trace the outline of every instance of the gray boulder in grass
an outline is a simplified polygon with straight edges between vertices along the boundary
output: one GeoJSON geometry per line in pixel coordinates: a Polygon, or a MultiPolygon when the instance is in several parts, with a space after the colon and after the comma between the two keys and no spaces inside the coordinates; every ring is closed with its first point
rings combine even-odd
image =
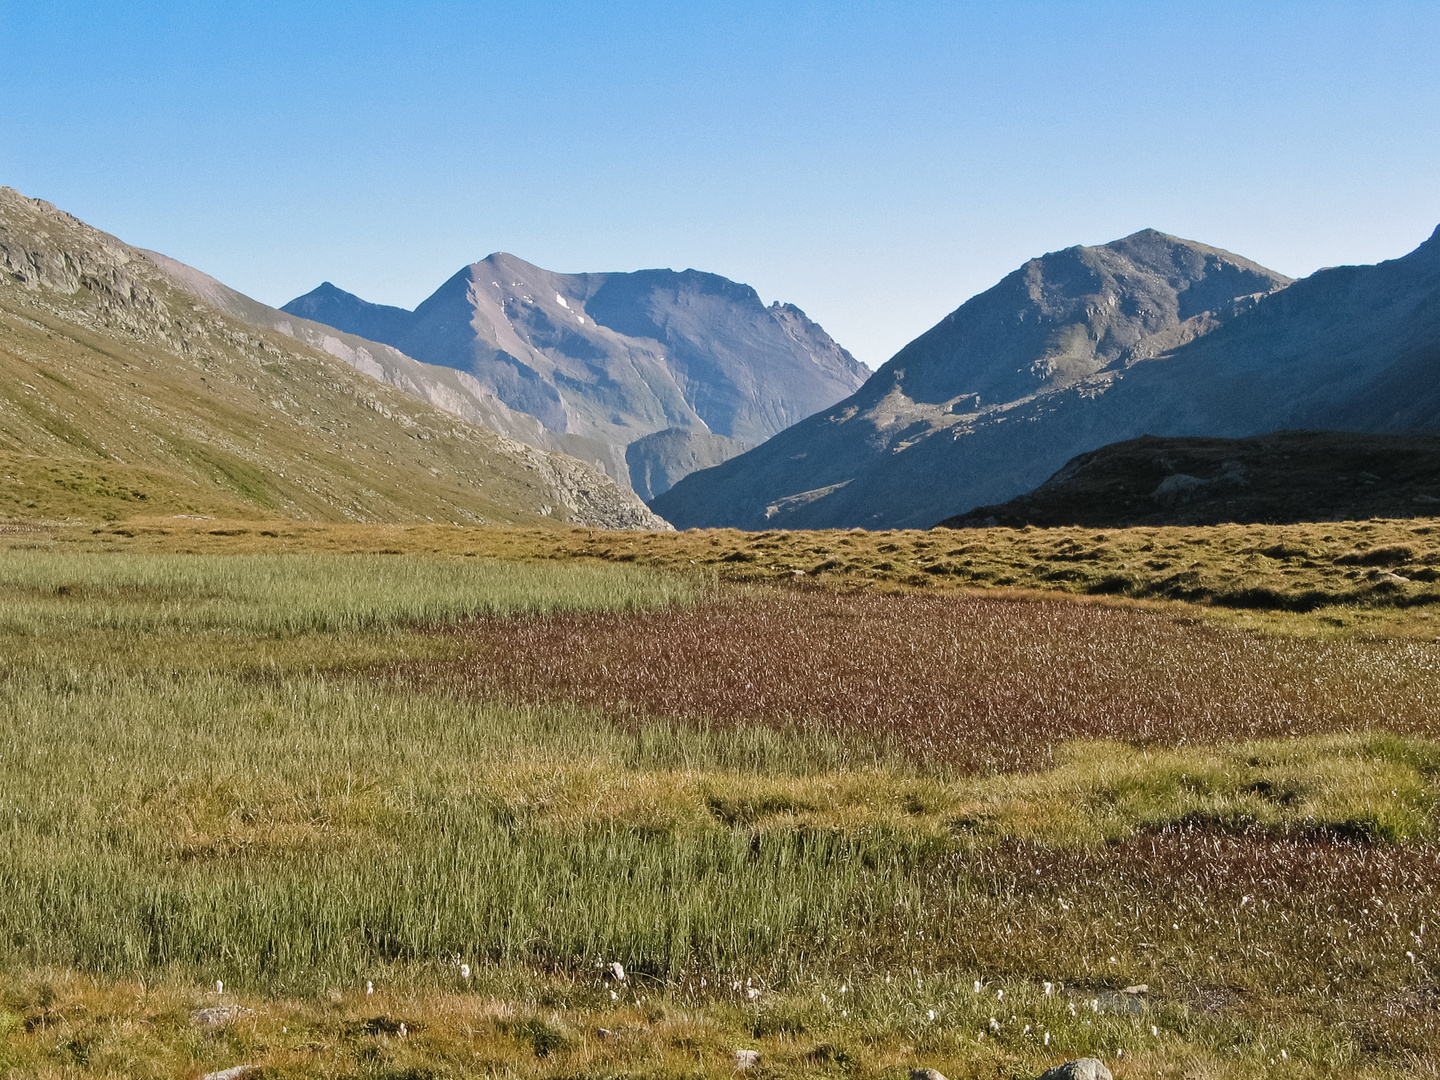
{"type": "Polygon", "coordinates": [[[1100,1060],[1092,1058],[1081,1058],[1052,1068],[1043,1073],[1039,1080],[1113,1080],[1112,1073],[1100,1060]]]}
{"type": "Polygon", "coordinates": [[[932,1068],[917,1068],[910,1071],[910,1080],[948,1080],[939,1071],[932,1068]]]}

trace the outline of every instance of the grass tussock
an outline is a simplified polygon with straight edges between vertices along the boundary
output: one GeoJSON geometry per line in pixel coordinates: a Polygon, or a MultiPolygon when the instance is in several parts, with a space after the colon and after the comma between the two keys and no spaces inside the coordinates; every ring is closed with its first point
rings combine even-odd
{"type": "MultiPolygon", "coordinates": [[[[660,993],[648,985],[619,984],[615,1001],[597,978],[494,968],[465,981],[453,967],[426,979],[383,979],[367,995],[362,987],[336,987],[313,997],[258,998],[229,991],[222,995],[172,982],[102,983],[58,972],[33,972],[15,980],[0,998],[0,1023],[9,1029],[6,1063],[17,1074],[44,1078],[81,1075],[165,1078],[246,1063],[263,1064],[263,1077],[443,1078],[493,1074],[521,1077],[732,1077],[737,1047],[760,1051],[760,1076],[901,1078],[916,1060],[939,1067],[950,1077],[1032,1076],[1067,1058],[1096,1055],[1116,1063],[1119,1076],[1163,1075],[1204,1066],[1204,1075],[1228,1080],[1260,1074],[1298,1078],[1399,1076],[1399,1070],[1371,1065],[1365,1048],[1376,1034],[1366,1029],[1341,1034],[1317,1025],[1259,1025],[1223,990],[1180,1001],[1047,982],[916,977],[909,971],[814,984],[804,992],[780,993],[741,981],[716,994],[660,993]],[[189,1013],[227,1001],[251,1012],[218,1029],[195,1029],[189,1013]]],[[[1427,1003],[1392,1002],[1391,1030],[1421,1027],[1427,1003]]],[[[1425,1061],[1412,1053],[1402,1060],[1410,1075],[1432,1075],[1425,1061]]]]}
{"type": "Polygon", "coordinates": [[[698,575],[658,574],[627,567],[539,564],[303,554],[282,557],[246,556],[101,555],[72,552],[10,551],[0,556],[0,633],[37,633],[59,628],[126,633],[233,631],[257,636],[382,630],[419,625],[441,625],[488,614],[544,613],[559,610],[637,610],[693,601],[706,591],[698,575]]]}

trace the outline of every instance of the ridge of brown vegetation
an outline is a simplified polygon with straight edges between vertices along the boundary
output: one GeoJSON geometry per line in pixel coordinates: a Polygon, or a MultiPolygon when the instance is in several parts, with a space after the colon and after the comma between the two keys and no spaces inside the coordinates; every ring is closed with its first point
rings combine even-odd
{"type": "Polygon", "coordinates": [[[500,697],[529,704],[574,702],[640,721],[669,718],[728,729],[758,725],[826,734],[851,744],[888,746],[918,761],[944,761],[968,771],[1048,768],[1059,745],[1078,738],[1172,745],[1376,729],[1434,735],[1440,699],[1440,652],[1421,642],[1330,642],[1241,634],[1150,610],[991,596],[882,595],[788,590],[747,593],[704,605],[660,609],[641,614],[563,613],[533,618],[481,618],[458,630],[470,655],[460,662],[410,669],[430,683],[451,684],[482,698],[500,697]]]}

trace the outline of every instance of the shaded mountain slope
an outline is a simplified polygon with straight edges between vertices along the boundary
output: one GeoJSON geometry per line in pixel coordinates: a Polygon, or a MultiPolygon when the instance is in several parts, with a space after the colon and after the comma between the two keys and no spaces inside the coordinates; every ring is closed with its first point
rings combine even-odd
{"type": "Polygon", "coordinates": [[[973,298],[892,358],[854,395],[734,460],[687,478],[653,504],[679,527],[714,524],[741,527],[925,527],[961,507],[1008,498],[1037,484],[1077,452],[1108,442],[1108,419],[1093,430],[1083,407],[1063,426],[1049,422],[1048,413],[1058,400],[1094,402],[1147,362],[1212,333],[1290,280],[1220,249],[1147,230],[1101,247],[1074,247],[1033,259],[989,290],[973,298]]]}
{"type": "Polygon", "coordinates": [[[214,513],[356,521],[569,522],[620,527],[664,527],[631,494],[579,461],[539,451],[471,424],[391,389],[293,337],[246,324],[225,309],[240,294],[204,298],[175,284],[178,264],[145,254],[41,202],[0,187],[0,464],[6,473],[4,515],[22,518],[70,516],[126,517],[150,513],[214,513]]]}
{"type": "Polygon", "coordinates": [[[1140,369],[1102,402],[1111,414],[1139,420],[1146,433],[1239,436],[1286,428],[1385,432],[1440,431],[1440,234],[1440,229],[1407,256],[1373,265],[1327,268],[1296,283],[1208,337],[1170,355],[1165,362],[1140,369]]]}
{"type": "Polygon", "coordinates": [[[632,273],[560,274],[499,252],[456,273],[411,313],[369,304],[328,284],[287,304],[283,311],[357,333],[368,332],[419,361],[465,373],[513,411],[537,418],[544,430],[538,442],[562,445],[604,462],[607,470],[647,495],[657,494],[694,464],[722,461],[847,396],[863,383],[869,372],[793,305],[764,305],[751,287],[698,271],[649,270],[632,273]],[[670,431],[632,456],[626,451],[634,442],[670,431]],[[629,457],[645,462],[632,470],[629,457]]]}
{"type": "Polygon", "coordinates": [[[1000,505],[982,507],[939,523],[947,528],[1080,526],[1098,528],[1175,525],[1276,524],[1440,515],[1440,435],[1368,434],[1322,431],[1286,431],[1238,439],[1144,437],[1107,446],[1076,457],[1036,490],[1000,505]]]}

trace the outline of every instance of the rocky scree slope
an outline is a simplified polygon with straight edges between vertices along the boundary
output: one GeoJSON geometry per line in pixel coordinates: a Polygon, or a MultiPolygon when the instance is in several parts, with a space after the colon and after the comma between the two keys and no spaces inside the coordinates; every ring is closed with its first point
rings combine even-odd
{"type": "Polygon", "coordinates": [[[764,305],[751,287],[696,270],[568,274],[550,272],[502,252],[460,270],[412,312],[368,303],[327,283],[284,306],[284,312],[378,339],[423,362],[460,372],[517,414],[537,418],[540,429],[512,427],[509,433],[540,445],[557,446],[597,463],[648,499],[660,494],[686,473],[723,461],[843,398],[863,384],[869,372],[794,305],[764,305]]]}
{"type": "Polygon", "coordinates": [[[0,187],[0,465],[7,477],[0,517],[125,517],[174,512],[335,520],[494,523],[570,522],[598,527],[664,528],[632,494],[581,462],[515,442],[399,393],[293,336],[243,323],[195,287],[181,289],[175,275],[191,270],[124,244],[43,202],[0,187]]]}
{"type": "Polygon", "coordinates": [[[1191,342],[1205,337],[1287,285],[1290,279],[1222,250],[1147,229],[1101,247],[1073,247],[1031,260],[992,288],[970,300],[892,358],[856,394],[720,467],[690,476],[653,504],[678,527],[724,525],[743,528],[926,527],[962,507],[1009,498],[1038,484],[1075,453],[1130,435],[1121,416],[1091,424],[1087,409],[1124,381],[1191,342]],[[1059,400],[1077,402],[1073,415],[1058,425],[1049,414],[1059,400]]]}
{"type": "Polygon", "coordinates": [[[1074,458],[1036,490],[1003,504],[981,507],[939,523],[947,528],[1080,526],[1090,528],[1240,524],[1274,524],[1440,516],[1440,435],[1368,434],[1322,431],[1286,431],[1240,439],[1144,437],[1107,446],[1074,458]]]}

